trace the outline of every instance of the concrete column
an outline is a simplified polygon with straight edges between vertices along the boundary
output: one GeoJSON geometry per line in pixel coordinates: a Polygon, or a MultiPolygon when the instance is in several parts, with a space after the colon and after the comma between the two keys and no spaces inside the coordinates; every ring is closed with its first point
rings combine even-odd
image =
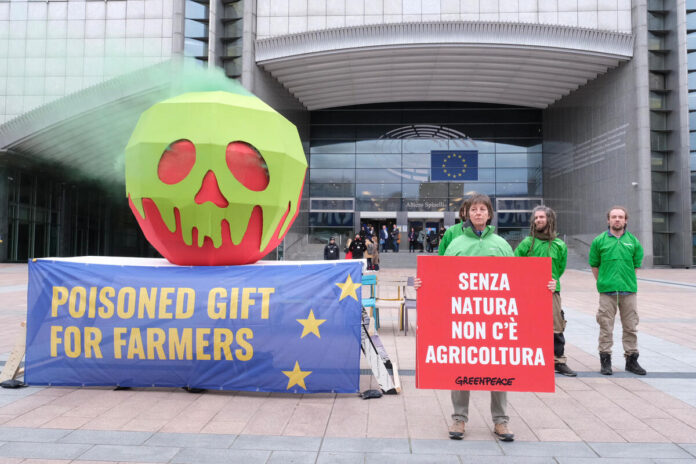
{"type": "Polygon", "coordinates": [[[8,172],[6,168],[0,166],[0,262],[6,262],[8,258],[9,236],[9,187],[8,172]]]}

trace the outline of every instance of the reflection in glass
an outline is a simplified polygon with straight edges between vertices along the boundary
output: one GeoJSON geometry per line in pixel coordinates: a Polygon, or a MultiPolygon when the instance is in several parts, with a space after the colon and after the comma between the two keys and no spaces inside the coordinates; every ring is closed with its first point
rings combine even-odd
{"type": "Polygon", "coordinates": [[[405,198],[419,198],[423,199],[428,198],[448,198],[448,184],[444,183],[422,183],[420,184],[402,184],[402,196],[405,198]]]}
{"type": "Polygon", "coordinates": [[[310,184],[310,197],[353,197],[355,194],[355,184],[351,183],[342,184],[340,183],[328,183],[324,184],[310,184]]]}
{"type": "Polygon", "coordinates": [[[360,140],[356,141],[356,153],[382,153],[384,154],[395,153],[401,154],[402,150],[402,141],[394,139],[381,139],[377,140],[360,140]]]}
{"type": "Polygon", "coordinates": [[[315,154],[310,157],[310,166],[312,169],[317,168],[355,168],[355,155],[349,154],[315,154]]]}
{"type": "Polygon", "coordinates": [[[430,154],[402,154],[402,166],[405,168],[425,168],[429,169],[431,167],[430,154]]]}
{"type": "Polygon", "coordinates": [[[355,153],[355,141],[343,141],[313,140],[310,146],[310,154],[319,153],[355,153]]]}
{"type": "Polygon", "coordinates": [[[310,172],[310,183],[324,183],[339,182],[337,183],[352,182],[355,180],[355,169],[312,169],[310,172]]]}
{"type": "Polygon", "coordinates": [[[361,154],[356,156],[356,168],[384,168],[401,169],[401,154],[361,154]]]}
{"type": "Polygon", "coordinates": [[[356,169],[356,182],[373,182],[377,183],[381,182],[388,183],[400,183],[402,178],[401,169],[356,169]]]}
{"type": "Polygon", "coordinates": [[[448,141],[445,139],[406,139],[402,141],[403,153],[429,153],[434,150],[448,150],[448,141]]]}

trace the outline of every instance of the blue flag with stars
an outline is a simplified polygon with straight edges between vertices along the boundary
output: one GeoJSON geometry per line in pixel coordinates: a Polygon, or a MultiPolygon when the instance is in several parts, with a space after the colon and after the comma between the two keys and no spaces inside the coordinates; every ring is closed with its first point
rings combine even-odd
{"type": "Polygon", "coordinates": [[[433,150],[431,153],[431,181],[447,181],[451,182],[464,181],[474,181],[478,180],[478,150],[457,150],[453,151],[445,150],[433,150]]]}
{"type": "Polygon", "coordinates": [[[31,385],[72,385],[85,386],[114,385],[130,387],[192,387],[205,389],[305,393],[330,392],[350,393],[359,391],[362,261],[277,263],[273,262],[239,266],[175,266],[159,260],[116,258],[95,258],[87,263],[74,259],[38,259],[29,263],[27,338],[25,381],[31,385]],[[126,261],[117,265],[95,263],[94,259],[126,261]]]}

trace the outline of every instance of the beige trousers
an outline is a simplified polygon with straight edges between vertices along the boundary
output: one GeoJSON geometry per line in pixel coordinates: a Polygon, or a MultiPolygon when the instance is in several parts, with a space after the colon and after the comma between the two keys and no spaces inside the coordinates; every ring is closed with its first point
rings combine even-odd
{"type": "Polygon", "coordinates": [[[599,335],[599,352],[611,354],[613,343],[613,332],[617,308],[619,312],[623,330],[622,342],[625,355],[630,355],[638,352],[637,339],[637,328],[639,321],[637,310],[637,295],[635,293],[626,295],[614,295],[600,294],[599,303],[599,307],[596,318],[600,328],[599,335]]]}
{"type": "MultiPolygon", "coordinates": [[[[470,395],[470,391],[462,390],[454,390],[450,393],[454,411],[452,418],[459,421],[468,422],[468,416],[470,395]]],[[[507,404],[507,392],[497,391],[491,391],[491,411],[493,422],[496,424],[509,422],[509,418],[506,414],[507,404]]]]}

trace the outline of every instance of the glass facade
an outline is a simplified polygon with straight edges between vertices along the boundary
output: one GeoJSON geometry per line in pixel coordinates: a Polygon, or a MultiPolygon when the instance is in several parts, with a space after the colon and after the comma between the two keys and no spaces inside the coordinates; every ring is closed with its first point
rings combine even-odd
{"type": "Polygon", "coordinates": [[[687,13],[687,37],[688,63],[689,112],[690,142],[691,193],[692,229],[692,252],[694,261],[696,262],[696,63],[693,57],[696,56],[696,1],[686,1],[687,13]]]}
{"type": "Polygon", "coordinates": [[[81,183],[71,183],[44,172],[5,168],[0,174],[6,177],[8,214],[7,244],[8,248],[7,261],[24,262],[28,259],[52,256],[77,256],[100,255],[123,256],[158,256],[147,242],[139,231],[136,221],[123,197],[123,193],[120,186],[111,193],[97,186],[81,183]]]}
{"type": "MultiPolygon", "coordinates": [[[[542,197],[542,112],[531,108],[472,103],[396,103],[353,106],[311,112],[310,147],[310,198],[354,198],[354,212],[434,212],[457,211],[467,192],[476,191],[488,194],[492,199],[510,197],[542,197]],[[478,152],[478,180],[459,182],[435,182],[431,180],[431,153],[435,150],[474,150],[478,152]]],[[[352,228],[344,216],[332,217],[329,210],[310,214],[314,228],[334,228],[338,219],[342,220],[343,227],[352,228]]],[[[520,228],[519,220],[512,220],[508,227],[520,228]]]]}

